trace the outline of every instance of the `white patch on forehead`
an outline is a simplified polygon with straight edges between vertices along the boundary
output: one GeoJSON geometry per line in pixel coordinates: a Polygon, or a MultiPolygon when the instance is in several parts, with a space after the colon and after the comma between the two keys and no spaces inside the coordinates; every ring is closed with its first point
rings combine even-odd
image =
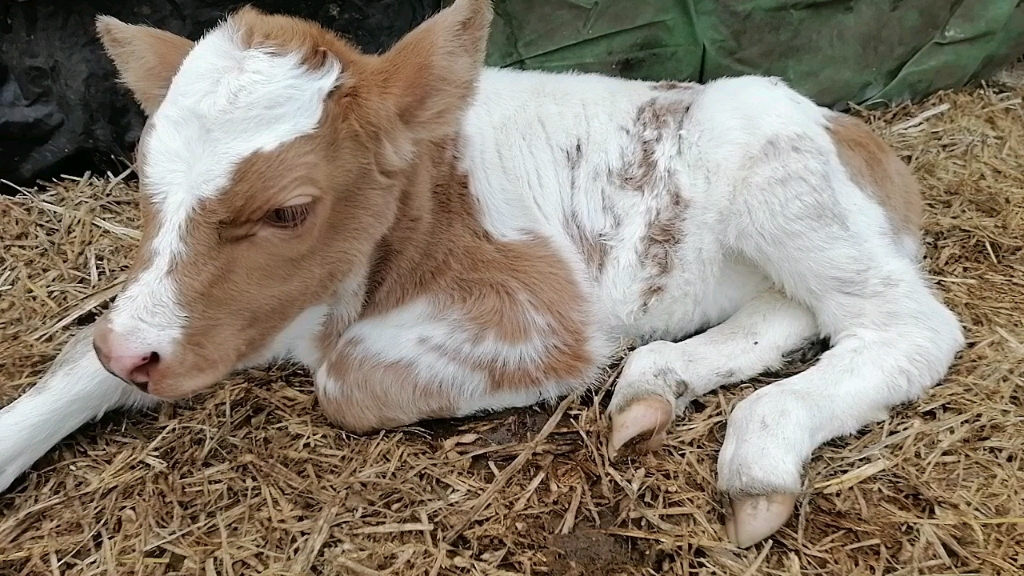
{"type": "Polygon", "coordinates": [[[300,136],[312,133],[318,126],[327,96],[340,80],[340,66],[335,62],[319,71],[312,71],[302,65],[299,54],[281,55],[266,49],[245,49],[239,45],[239,33],[228,21],[206,35],[188,55],[170,87],[166,98],[151,120],[152,130],[147,140],[144,173],[148,190],[155,201],[180,206],[205,198],[213,197],[227,185],[237,164],[255,152],[269,150],[300,136]]]}
{"type": "Polygon", "coordinates": [[[230,20],[205,35],[189,53],[169,88],[166,98],[151,118],[140,172],[144,191],[153,202],[156,232],[150,247],[150,264],[118,298],[111,315],[112,328],[134,344],[152,351],[165,352],[176,340],[186,319],[169,274],[174,262],[187,254],[182,238],[188,221],[200,201],[216,197],[230,182],[238,164],[253,153],[272,150],[296,138],[314,132],[319,125],[327,96],[341,80],[341,65],[333,60],[321,70],[312,71],[302,64],[300,55],[276,53],[269,49],[245,49],[240,43],[240,32],[230,20]]]}

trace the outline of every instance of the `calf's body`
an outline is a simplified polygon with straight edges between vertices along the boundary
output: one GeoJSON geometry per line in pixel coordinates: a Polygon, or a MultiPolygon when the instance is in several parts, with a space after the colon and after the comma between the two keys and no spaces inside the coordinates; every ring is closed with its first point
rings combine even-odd
{"type": "Polygon", "coordinates": [[[626,339],[641,344],[627,358],[612,398],[609,450],[617,454],[628,442],[651,450],[660,444],[675,413],[701,394],[781,365],[785,356],[812,340],[827,337],[832,346],[811,369],[753,393],[731,413],[718,466],[728,534],[741,547],[771,535],[788,517],[801,486],[801,469],[817,445],[884,417],[891,406],[917,398],[942,378],[964,341],[958,320],[932,293],[920,268],[920,199],[910,171],[876,136],[854,119],[818,107],[774,78],[744,77],[697,84],[639,82],[600,76],[487,69],[480,65],[490,12],[485,1],[459,0],[380,57],[365,56],[310,23],[245,10],[194,47],[155,31],[105,21],[100,33],[119,68],[152,118],[139,160],[146,223],[141,254],[124,293],[97,326],[79,333],[38,385],[0,412],[0,490],[62,437],[108,409],[182,397],[214,383],[231,369],[289,356],[312,370],[321,407],[342,428],[361,432],[533,403],[587,387],[626,339]],[[274,129],[274,107],[240,139],[226,133],[199,143],[180,136],[222,121],[222,130],[261,118],[243,108],[233,120],[216,107],[295,98],[303,117],[274,129]],[[142,79],[123,53],[169,43],[183,54],[164,73],[170,88],[153,92],[154,78],[142,79]],[[272,96],[255,66],[262,62],[295,74],[272,96]],[[203,163],[216,162],[221,179],[193,177],[203,163]]]}

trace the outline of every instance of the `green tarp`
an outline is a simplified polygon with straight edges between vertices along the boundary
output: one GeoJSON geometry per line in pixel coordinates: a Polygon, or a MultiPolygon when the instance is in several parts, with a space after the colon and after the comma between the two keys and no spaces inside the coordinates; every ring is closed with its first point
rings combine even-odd
{"type": "Polygon", "coordinates": [[[919,99],[937,90],[959,87],[991,73],[1024,54],[1024,0],[495,0],[495,16],[488,59],[490,65],[535,69],[595,71],[633,78],[707,81],[716,77],[755,73],[779,76],[822,105],[843,107],[848,101],[863,105],[919,99]]]}

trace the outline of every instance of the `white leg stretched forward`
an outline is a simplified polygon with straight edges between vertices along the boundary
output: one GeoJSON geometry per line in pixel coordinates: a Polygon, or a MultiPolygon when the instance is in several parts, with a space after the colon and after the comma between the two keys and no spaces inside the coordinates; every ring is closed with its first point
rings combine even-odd
{"type": "Polygon", "coordinates": [[[101,416],[108,411],[123,407],[142,407],[153,404],[156,400],[110,374],[100,363],[93,349],[91,326],[76,334],[64,348],[39,383],[12,403],[0,410],[0,492],[4,491],[17,477],[62,439],[84,424],[101,416]]]}

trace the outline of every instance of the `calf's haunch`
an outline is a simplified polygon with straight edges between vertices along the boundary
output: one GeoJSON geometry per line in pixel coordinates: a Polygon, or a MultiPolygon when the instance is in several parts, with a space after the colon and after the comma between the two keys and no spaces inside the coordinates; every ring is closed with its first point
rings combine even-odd
{"type": "Polygon", "coordinates": [[[337,425],[356,433],[550,400],[590,385],[624,338],[642,343],[626,360],[611,401],[608,451],[658,448],[677,411],[702,394],[779,366],[787,354],[822,336],[832,343],[813,368],[752,393],[729,417],[717,471],[729,537],[747,547],[775,532],[791,514],[805,462],[819,444],[885,417],[890,406],[920,397],[944,376],[964,341],[959,321],[933,294],[920,268],[920,199],[911,171],[863,123],[814,105],[775,78],[726,78],[706,85],[642,82],[592,75],[488,69],[482,65],[491,12],[488,0],[460,0],[420,25],[383,55],[368,55],[311,22],[242,8],[195,43],[163,31],[100,17],[97,27],[103,44],[149,119],[137,151],[144,233],[134,267],[110,311],[71,341],[37,385],[0,412],[0,491],[70,431],[109,410],[183,398],[214,385],[233,370],[282,358],[296,359],[313,371],[320,405],[337,425]]]}

